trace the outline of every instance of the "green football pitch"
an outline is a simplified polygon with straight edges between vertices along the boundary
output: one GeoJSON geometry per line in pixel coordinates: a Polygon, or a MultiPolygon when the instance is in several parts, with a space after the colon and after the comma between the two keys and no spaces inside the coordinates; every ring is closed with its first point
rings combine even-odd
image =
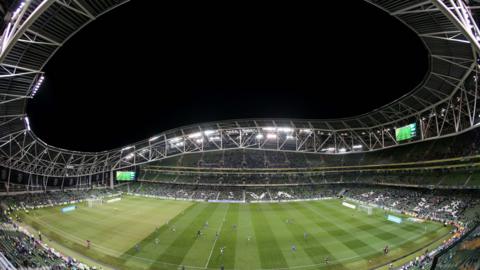
{"type": "Polygon", "coordinates": [[[384,211],[377,210],[371,215],[344,207],[339,200],[280,203],[248,204],[206,203],[155,199],[126,196],[121,201],[90,208],[81,203],[75,212],[61,213],[61,207],[44,208],[21,215],[25,224],[37,231],[41,231],[47,243],[55,243],[92,261],[118,269],[190,269],[219,269],[223,265],[225,269],[371,269],[416,251],[423,251],[426,246],[448,234],[449,229],[438,223],[413,223],[406,221],[400,225],[386,220],[384,211]],[[387,244],[391,251],[384,256],[383,249],[387,244]],[[91,248],[86,248],[86,240],[91,240],[91,248]],[[196,237],[200,229],[201,235],[196,237]]]}

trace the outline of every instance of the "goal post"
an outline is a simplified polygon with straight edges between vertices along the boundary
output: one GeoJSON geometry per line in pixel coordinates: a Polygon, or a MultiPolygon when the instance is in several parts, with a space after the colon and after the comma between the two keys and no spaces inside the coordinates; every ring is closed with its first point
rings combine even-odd
{"type": "Polygon", "coordinates": [[[373,213],[373,207],[367,205],[359,204],[357,208],[357,210],[363,212],[367,213],[367,215],[372,215],[373,213]]]}
{"type": "Polygon", "coordinates": [[[87,206],[90,207],[90,208],[99,206],[103,204],[103,202],[102,198],[90,198],[86,200],[87,202],[87,206]]]}

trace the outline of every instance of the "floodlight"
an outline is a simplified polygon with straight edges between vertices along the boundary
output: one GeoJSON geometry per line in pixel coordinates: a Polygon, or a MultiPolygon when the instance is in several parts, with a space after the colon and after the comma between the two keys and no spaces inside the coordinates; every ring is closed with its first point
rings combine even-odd
{"type": "Polygon", "coordinates": [[[342,153],[346,152],[346,148],[341,148],[340,147],[339,152],[342,153]]]}
{"type": "Polygon", "coordinates": [[[205,133],[204,134],[207,136],[214,134],[216,131],[212,130],[207,130],[203,132],[205,133]]]}
{"type": "Polygon", "coordinates": [[[294,136],[290,135],[287,135],[286,138],[287,140],[291,140],[294,139],[294,136]]]}
{"type": "Polygon", "coordinates": [[[364,147],[361,145],[353,145],[353,149],[361,149],[364,147]]]}
{"type": "Polygon", "coordinates": [[[266,139],[276,139],[277,137],[277,135],[273,133],[268,133],[266,137],[268,138],[266,139]]]}
{"type": "Polygon", "coordinates": [[[236,129],[232,129],[230,130],[226,130],[225,132],[230,135],[235,134],[239,134],[240,132],[240,130],[236,129]]]}
{"type": "Polygon", "coordinates": [[[121,149],[123,150],[120,151],[125,151],[130,149],[134,147],[132,146],[128,146],[121,149]]]}
{"type": "Polygon", "coordinates": [[[15,11],[14,11],[12,16],[11,21],[15,20],[21,11],[22,9],[25,5],[25,1],[22,1],[15,11]]]}
{"type": "Polygon", "coordinates": [[[29,119],[28,116],[23,119],[25,119],[25,123],[28,131],[30,131],[31,130],[30,125],[29,119]]]}
{"type": "Polygon", "coordinates": [[[220,141],[221,140],[220,136],[211,136],[213,137],[209,137],[209,141],[220,141]]]}
{"type": "Polygon", "coordinates": [[[263,139],[264,135],[263,137],[263,134],[258,134],[254,137],[258,140],[261,139],[263,139]]]}
{"type": "Polygon", "coordinates": [[[150,137],[149,142],[150,142],[154,141],[160,138],[160,136],[156,136],[151,138],[150,137]]]}
{"type": "Polygon", "coordinates": [[[202,133],[200,132],[195,132],[197,133],[193,133],[189,135],[188,134],[188,138],[198,138],[202,136],[202,133]]]}
{"type": "Polygon", "coordinates": [[[34,87],[33,88],[32,93],[32,97],[35,96],[37,92],[42,84],[44,80],[44,76],[42,75],[36,83],[34,87]]]}
{"type": "Polygon", "coordinates": [[[280,132],[284,132],[286,133],[293,132],[293,128],[287,127],[279,127],[277,130],[280,132]]]}
{"type": "Polygon", "coordinates": [[[176,137],[171,139],[170,140],[171,143],[175,143],[180,141],[183,139],[180,137],[176,137]]]}

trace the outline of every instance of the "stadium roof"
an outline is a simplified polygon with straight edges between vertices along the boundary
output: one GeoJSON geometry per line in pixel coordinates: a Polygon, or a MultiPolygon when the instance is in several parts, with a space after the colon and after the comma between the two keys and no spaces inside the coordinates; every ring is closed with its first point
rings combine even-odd
{"type": "MultiPolygon", "coordinates": [[[[477,54],[480,50],[480,34],[474,19],[480,7],[469,1],[455,0],[450,1],[442,0],[385,0],[367,1],[400,20],[420,37],[429,52],[429,72],[421,84],[406,95],[369,113],[348,118],[320,120],[278,119],[244,119],[201,124],[168,131],[129,147],[94,153],[72,151],[51,146],[37,138],[30,128],[25,111],[26,103],[36,92],[43,80],[43,68],[56,51],[72,36],[97,17],[127,2],[126,0],[28,0],[18,3],[18,8],[13,10],[10,22],[4,26],[0,44],[0,165],[27,172],[45,175],[86,175],[130,166],[151,161],[186,152],[216,150],[245,147],[289,151],[323,152],[324,148],[333,148],[332,153],[372,150],[399,145],[395,137],[395,128],[411,123],[417,123],[420,133],[414,140],[423,140],[453,135],[475,127],[479,120],[477,84],[477,54]],[[261,136],[269,136],[270,142],[265,142],[261,136]],[[171,144],[172,138],[178,142],[171,144]]],[[[392,52],[392,66],[396,63],[392,52]]]]}

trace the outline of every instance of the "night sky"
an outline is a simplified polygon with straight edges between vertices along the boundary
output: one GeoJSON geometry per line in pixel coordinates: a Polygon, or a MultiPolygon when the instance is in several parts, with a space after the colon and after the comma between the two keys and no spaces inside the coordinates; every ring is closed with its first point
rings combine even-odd
{"type": "Polygon", "coordinates": [[[346,117],[368,112],[395,99],[412,90],[424,77],[428,68],[427,52],[422,43],[414,33],[400,22],[378,9],[362,1],[333,1],[320,7],[288,4],[284,6],[235,3],[223,4],[202,2],[194,6],[183,3],[171,4],[145,5],[145,1],[134,0],[99,18],[68,41],[45,67],[46,81],[34,99],[28,102],[27,112],[30,117],[33,131],[42,139],[51,145],[76,150],[93,151],[106,150],[135,142],[169,129],[202,122],[240,118],[327,118],[346,117]]]}

